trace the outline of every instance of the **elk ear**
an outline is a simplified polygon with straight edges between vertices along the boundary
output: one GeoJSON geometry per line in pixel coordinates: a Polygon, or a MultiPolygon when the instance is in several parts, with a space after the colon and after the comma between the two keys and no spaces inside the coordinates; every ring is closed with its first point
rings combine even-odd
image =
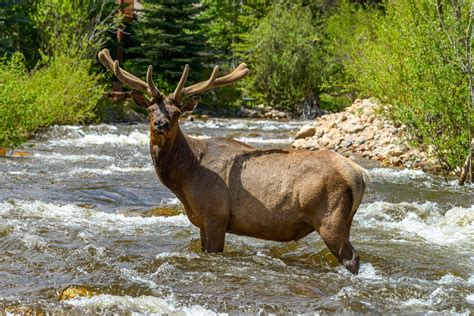
{"type": "Polygon", "coordinates": [[[194,111],[200,100],[200,97],[198,96],[194,96],[190,99],[192,100],[185,101],[187,102],[181,105],[181,111],[184,112],[190,111],[194,111]]]}
{"type": "Polygon", "coordinates": [[[142,94],[138,92],[134,91],[132,91],[131,95],[133,100],[137,105],[142,107],[147,108],[151,105],[151,102],[142,94]]]}

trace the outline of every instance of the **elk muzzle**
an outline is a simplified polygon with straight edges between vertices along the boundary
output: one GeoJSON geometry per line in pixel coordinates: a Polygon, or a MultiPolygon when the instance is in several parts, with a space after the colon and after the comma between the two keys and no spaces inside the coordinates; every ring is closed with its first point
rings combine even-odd
{"type": "Polygon", "coordinates": [[[163,133],[167,131],[170,125],[168,121],[162,120],[155,120],[153,123],[154,130],[159,133],[163,133]]]}

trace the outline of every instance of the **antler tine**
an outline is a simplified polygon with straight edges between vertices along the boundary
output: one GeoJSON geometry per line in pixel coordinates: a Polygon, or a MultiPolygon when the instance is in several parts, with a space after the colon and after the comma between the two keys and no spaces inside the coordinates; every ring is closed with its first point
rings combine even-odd
{"type": "MultiPolygon", "coordinates": [[[[99,58],[103,65],[113,73],[114,73],[114,62],[112,58],[108,49],[103,49],[99,54],[99,58]]],[[[135,79],[140,80],[140,79],[128,72],[123,69],[121,69],[123,75],[127,76],[131,79],[135,79]]]]}
{"type": "Polygon", "coordinates": [[[148,93],[153,97],[157,97],[161,95],[161,93],[154,83],[152,78],[153,66],[151,65],[149,65],[146,78],[148,87],[148,93]]]}
{"type": "Polygon", "coordinates": [[[248,74],[249,70],[246,65],[247,64],[243,63],[236,67],[230,74],[217,78],[214,77],[217,76],[218,67],[215,66],[212,74],[210,79],[206,81],[194,84],[194,85],[184,88],[181,87],[184,85],[186,79],[183,80],[183,78],[187,78],[188,69],[186,68],[180,81],[175,91],[174,95],[174,99],[179,101],[181,97],[185,98],[184,97],[207,91],[207,90],[231,84],[239,80],[248,74]]]}
{"type": "Polygon", "coordinates": [[[184,97],[204,92],[212,88],[214,83],[215,82],[217,78],[217,74],[219,70],[219,66],[215,66],[212,73],[210,78],[207,81],[195,84],[191,86],[187,87],[182,90],[182,93],[183,97],[184,97]]]}
{"type": "Polygon", "coordinates": [[[110,54],[108,50],[106,49],[104,49],[98,53],[98,57],[101,62],[110,72],[114,73],[113,66],[113,62],[110,56],[110,54]]]}
{"type": "Polygon", "coordinates": [[[245,63],[244,63],[239,64],[232,72],[222,77],[220,77],[217,79],[215,84],[216,84],[221,81],[229,79],[229,78],[234,76],[238,73],[247,68],[247,66],[245,63]]]}
{"type": "Polygon", "coordinates": [[[172,96],[172,98],[176,100],[180,100],[182,91],[185,83],[187,79],[189,72],[189,66],[190,65],[186,64],[183,71],[182,75],[178,84],[172,96]]]}
{"type": "Polygon", "coordinates": [[[113,61],[109,52],[108,49],[103,49],[98,55],[99,59],[104,66],[110,71],[116,75],[119,80],[133,88],[140,90],[144,92],[148,92],[147,90],[148,86],[147,83],[126,71],[119,67],[119,61],[113,61]]]}
{"type": "Polygon", "coordinates": [[[215,82],[213,86],[213,88],[215,88],[231,84],[239,80],[244,77],[249,73],[249,69],[248,69],[246,64],[242,63],[231,73],[225,76],[218,78],[215,82]]]}
{"type": "Polygon", "coordinates": [[[120,81],[134,89],[140,90],[147,93],[148,91],[148,85],[142,80],[134,76],[133,77],[129,77],[125,74],[122,71],[122,70],[119,65],[119,61],[115,59],[114,64],[114,73],[120,81]]]}

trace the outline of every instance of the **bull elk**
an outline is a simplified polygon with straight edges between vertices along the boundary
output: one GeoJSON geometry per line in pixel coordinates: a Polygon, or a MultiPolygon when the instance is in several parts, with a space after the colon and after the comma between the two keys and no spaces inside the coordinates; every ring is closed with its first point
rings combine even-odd
{"type": "Polygon", "coordinates": [[[223,251],[226,233],[277,241],[293,241],[301,239],[316,230],[332,253],[337,257],[338,261],[352,273],[357,274],[359,269],[359,255],[348,240],[353,217],[363,197],[367,179],[367,172],[355,163],[332,151],[261,150],[232,139],[217,137],[202,140],[190,137],[181,130],[177,119],[185,112],[194,110],[200,100],[196,94],[234,83],[248,74],[249,70],[245,64],[240,65],[228,75],[217,77],[219,67],[215,66],[208,80],[185,87],[189,69],[187,64],[175,91],[168,96],[163,96],[152,80],[152,65],[148,67],[146,82],[120,68],[118,60],[113,61],[108,50],[104,49],[99,53],[99,61],[123,83],[138,91],[132,92],[132,97],[137,104],[149,110],[150,150],[156,172],[161,182],[173,192],[183,204],[187,215],[192,224],[200,228],[201,250],[212,253],[223,251]]]}

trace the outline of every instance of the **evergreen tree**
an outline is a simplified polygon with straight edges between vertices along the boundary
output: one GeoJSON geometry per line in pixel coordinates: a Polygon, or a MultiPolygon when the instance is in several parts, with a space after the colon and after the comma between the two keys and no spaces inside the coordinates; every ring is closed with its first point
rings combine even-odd
{"type": "Polygon", "coordinates": [[[130,30],[129,48],[126,48],[126,59],[129,60],[125,67],[137,75],[144,76],[148,65],[152,64],[154,68],[154,77],[160,84],[160,89],[171,90],[177,84],[184,68],[185,64],[189,64],[190,68],[189,81],[198,80],[203,76],[202,66],[203,67],[205,39],[200,33],[199,14],[201,7],[195,0],[163,0],[155,1],[149,0],[143,3],[144,8],[139,17],[132,24],[130,30]]]}
{"type": "Polygon", "coordinates": [[[266,15],[272,6],[272,1],[252,0],[241,1],[235,0],[231,1],[225,0],[201,0],[204,6],[204,10],[201,16],[206,19],[206,23],[202,25],[203,31],[207,38],[208,49],[212,53],[212,57],[217,63],[228,62],[234,65],[238,63],[237,59],[245,59],[245,56],[251,48],[248,44],[248,39],[253,29],[257,26],[260,19],[266,15]]]}
{"type": "Polygon", "coordinates": [[[3,0],[0,6],[0,57],[5,54],[10,55],[17,51],[21,52],[25,57],[28,68],[32,68],[39,57],[37,49],[39,44],[36,30],[31,15],[35,8],[33,0],[24,0],[20,1],[16,0],[3,0]]]}

